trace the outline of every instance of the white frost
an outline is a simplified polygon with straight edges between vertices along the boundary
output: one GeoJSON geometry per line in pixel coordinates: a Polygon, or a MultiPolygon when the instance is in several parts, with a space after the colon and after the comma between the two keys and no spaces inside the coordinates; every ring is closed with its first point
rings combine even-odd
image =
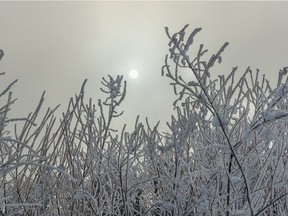
{"type": "Polygon", "coordinates": [[[213,126],[216,127],[220,126],[222,122],[222,125],[227,124],[227,118],[226,120],[223,114],[224,113],[218,113],[218,116],[216,115],[213,116],[212,123],[213,126]]]}
{"type": "Polygon", "coordinates": [[[238,184],[236,183],[241,182],[241,178],[237,176],[232,176],[230,179],[233,184],[238,184]]]}
{"type": "Polygon", "coordinates": [[[84,192],[82,191],[76,191],[74,197],[74,198],[78,200],[84,198],[84,192]]]}
{"type": "Polygon", "coordinates": [[[203,201],[199,203],[198,208],[199,213],[204,213],[208,211],[208,209],[206,203],[203,201]]]}

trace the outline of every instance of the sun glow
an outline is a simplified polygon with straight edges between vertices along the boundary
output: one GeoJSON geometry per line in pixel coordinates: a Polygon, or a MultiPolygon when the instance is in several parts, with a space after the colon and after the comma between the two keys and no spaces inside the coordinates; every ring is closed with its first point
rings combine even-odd
{"type": "Polygon", "coordinates": [[[136,79],[138,76],[138,71],[135,69],[133,69],[129,71],[129,77],[132,79],[136,79]]]}

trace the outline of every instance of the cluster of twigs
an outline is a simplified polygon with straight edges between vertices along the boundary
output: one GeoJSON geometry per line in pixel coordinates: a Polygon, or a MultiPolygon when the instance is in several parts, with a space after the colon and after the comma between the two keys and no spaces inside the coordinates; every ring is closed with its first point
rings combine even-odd
{"type": "MultiPolygon", "coordinates": [[[[239,80],[235,81],[236,66],[227,77],[223,75],[213,79],[210,73],[213,65],[222,61],[221,55],[229,43],[224,44],[217,53],[205,60],[207,52],[201,44],[194,59],[190,54],[195,37],[201,29],[197,28],[186,38],[187,25],[180,31],[171,35],[166,27],[170,49],[161,72],[171,80],[177,99],[174,104],[175,113],[167,125],[169,129],[165,134],[158,131],[158,124],[152,128],[147,119],[145,124],[136,119],[133,131],[127,131],[125,125],[119,131],[111,128],[112,121],[124,113],[118,110],[126,94],[126,84],[121,76],[103,78],[101,91],[108,96],[106,100],[100,101],[95,105],[90,98],[86,104],[84,96],[85,79],[78,95],[71,99],[66,110],[59,121],[55,114],[58,108],[48,109],[43,117],[39,118],[44,98],[44,92],[36,109],[25,118],[11,118],[8,113],[15,102],[11,89],[16,80],[0,93],[1,101],[6,101],[0,109],[0,211],[2,215],[184,215],[188,216],[199,215],[211,216],[220,215],[284,215],[288,214],[287,159],[287,68],[280,70],[278,84],[274,90],[264,76],[260,77],[259,71],[253,72],[249,67],[239,80]],[[194,80],[184,80],[181,75],[188,70],[193,76],[194,80]],[[13,124],[14,130],[8,130],[13,124]],[[168,62],[172,61],[173,67],[168,62]]],[[[0,49],[0,60],[5,54],[0,49]]]]}

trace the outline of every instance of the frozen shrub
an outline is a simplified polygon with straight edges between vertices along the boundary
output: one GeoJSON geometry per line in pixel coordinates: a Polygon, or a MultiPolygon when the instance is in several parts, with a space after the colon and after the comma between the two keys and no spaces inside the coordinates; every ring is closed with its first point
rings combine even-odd
{"type": "MultiPolygon", "coordinates": [[[[222,62],[222,54],[229,43],[224,43],[217,53],[208,56],[208,50],[201,44],[195,56],[191,55],[195,38],[202,28],[197,28],[187,35],[188,24],[182,29],[172,35],[166,27],[166,33],[169,39],[169,48],[161,74],[171,80],[176,99],[173,105],[175,111],[167,125],[169,130],[163,133],[158,130],[159,122],[154,126],[150,125],[148,119],[143,124],[137,117],[133,131],[127,131],[125,125],[117,130],[111,127],[113,120],[121,117],[123,112],[119,108],[126,95],[126,84],[122,76],[102,78],[100,91],[107,96],[105,101],[98,100],[95,105],[91,99],[86,102],[84,90],[87,80],[84,81],[79,93],[70,99],[66,110],[59,119],[56,115],[57,108],[48,108],[43,117],[39,117],[45,94],[43,93],[36,109],[24,118],[12,118],[9,112],[15,101],[12,97],[12,88],[17,79],[1,91],[0,96],[3,105],[0,109],[0,210],[2,215],[159,215],[203,215],[208,216],[229,215],[287,215],[287,184],[287,113],[287,67],[280,70],[277,85],[273,88],[265,77],[258,70],[252,71],[249,66],[238,81],[235,76],[237,66],[228,75],[211,76],[211,70],[215,64],[222,62]],[[193,80],[183,80],[183,72],[190,71],[193,80]],[[15,131],[9,131],[10,126],[14,126],[15,131]]],[[[0,59],[5,55],[0,49],[0,59]]]]}

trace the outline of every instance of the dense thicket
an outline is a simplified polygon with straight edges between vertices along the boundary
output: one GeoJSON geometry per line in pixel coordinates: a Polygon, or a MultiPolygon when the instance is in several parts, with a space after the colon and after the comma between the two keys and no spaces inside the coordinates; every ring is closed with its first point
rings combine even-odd
{"type": "MultiPolygon", "coordinates": [[[[202,29],[198,28],[186,35],[188,24],[182,30],[172,35],[166,27],[166,33],[169,39],[169,51],[161,73],[170,80],[178,99],[174,102],[175,114],[167,124],[169,129],[166,134],[159,132],[158,125],[150,126],[148,120],[143,124],[136,119],[134,131],[126,131],[125,126],[117,131],[111,128],[111,122],[122,114],[120,106],[126,95],[126,83],[121,76],[103,78],[101,91],[107,95],[105,102],[100,100],[95,104],[91,100],[85,101],[84,94],[85,80],[78,95],[70,99],[67,109],[59,120],[54,114],[57,108],[49,109],[45,112],[41,109],[44,98],[44,93],[36,109],[25,118],[16,119],[9,115],[14,102],[11,89],[16,81],[4,88],[0,94],[2,105],[0,109],[0,213],[7,215],[191,215],[217,216],[222,215],[288,215],[287,182],[288,175],[287,152],[287,92],[287,67],[280,70],[277,85],[273,88],[259,71],[252,71],[248,67],[239,80],[235,79],[236,67],[226,76],[221,75],[214,79],[210,76],[211,68],[222,61],[221,55],[229,43],[224,44],[218,52],[207,58],[209,52],[202,46],[194,48],[195,35],[202,29]],[[182,74],[188,71],[194,76],[193,80],[184,80],[182,74]],[[191,49],[199,49],[195,56],[191,56],[191,49]],[[38,120],[40,112],[44,114],[42,118],[38,120]],[[10,131],[11,125],[15,125],[15,129],[10,131]]],[[[1,49],[0,60],[5,55],[1,49]]]]}

